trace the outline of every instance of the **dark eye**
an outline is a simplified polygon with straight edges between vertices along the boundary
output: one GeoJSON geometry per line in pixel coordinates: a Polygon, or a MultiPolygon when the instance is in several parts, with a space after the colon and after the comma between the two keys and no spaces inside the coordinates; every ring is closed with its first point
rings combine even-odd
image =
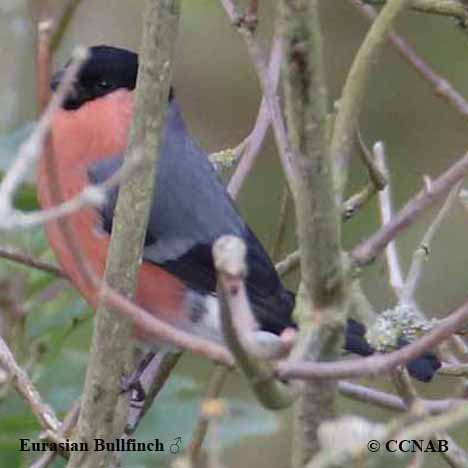
{"type": "Polygon", "coordinates": [[[109,82],[105,80],[101,80],[98,84],[98,87],[103,90],[107,90],[111,88],[112,86],[113,85],[109,82]]]}

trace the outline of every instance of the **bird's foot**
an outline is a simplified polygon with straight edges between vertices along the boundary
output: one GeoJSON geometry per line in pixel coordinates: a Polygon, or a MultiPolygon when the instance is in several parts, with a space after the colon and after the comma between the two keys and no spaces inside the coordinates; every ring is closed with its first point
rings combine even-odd
{"type": "Polygon", "coordinates": [[[155,355],[155,352],[150,352],[142,358],[138,363],[136,368],[130,375],[121,377],[121,393],[130,393],[130,407],[138,408],[142,406],[146,397],[146,392],[142,384],[141,378],[145,370],[155,355]]]}

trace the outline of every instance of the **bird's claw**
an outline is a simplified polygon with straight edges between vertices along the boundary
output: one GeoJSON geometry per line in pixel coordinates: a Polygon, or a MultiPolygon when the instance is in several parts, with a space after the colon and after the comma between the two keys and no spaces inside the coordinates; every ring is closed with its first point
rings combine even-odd
{"type": "Polygon", "coordinates": [[[139,375],[135,375],[133,372],[130,376],[123,376],[121,380],[121,393],[130,393],[130,405],[136,408],[141,406],[144,401],[146,397],[146,393],[142,385],[139,375]]]}

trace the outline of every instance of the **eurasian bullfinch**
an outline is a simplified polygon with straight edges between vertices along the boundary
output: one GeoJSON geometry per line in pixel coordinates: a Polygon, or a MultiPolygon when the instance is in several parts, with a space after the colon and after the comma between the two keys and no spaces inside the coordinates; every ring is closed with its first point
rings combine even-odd
{"type": "MultiPolygon", "coordinates": [[[[187,130],[172,89],[169,99],[157,178],[157,188],[150,214],[136,296],[137,303],[149,312],[184,330],[211,338],[220,339],[215,271],[211,254],[213,242],[222,235],[229,234],[243,238],[247,246],[248,275],[246,282],[248,296],[261,330],[276,334],[295,325],[291,317],[296,297],[284,287],[266,251],[241,216],[203,150],[197,144],[187,130]]],[[[51,140],[61,194],[67,199],[77,194],[88,184],[102,183],[122,164],[122,155],[127,147],[133,108],[133,96],[138,68],[138,55],[128,50],[101,45],[89,48],[89,58],[82,67],[61,108],[53,118],[51,140]]],[[[106,203],[98,209],[89,208],[73,213],[69,218],[78,236],[78,247],[98,274],[103,275],[118,188],[109,192],[106,203]]],[[[47,230],[50,243],[62,267],[92,306],[96,306],[96,293],[83,279],[66,244],[62,241],[57,222],[48,223],[47,230]]],[[[365,327],[353,320],[348,320],[345,350],[362,355],[371,355],[374,351],[364,338],[365,327]]],[[[433,353],[427,353],[408,365],[409,372],[419,380],[429,381],[441,364],[433,353]]],[[[39,164],[38,185],[39,200],[44,209],[55,205],[49,189],[51,185],[44,156],[39,164]]],[[[50,86],[55,90],[63,74],[58,71],[50,86]]]]}

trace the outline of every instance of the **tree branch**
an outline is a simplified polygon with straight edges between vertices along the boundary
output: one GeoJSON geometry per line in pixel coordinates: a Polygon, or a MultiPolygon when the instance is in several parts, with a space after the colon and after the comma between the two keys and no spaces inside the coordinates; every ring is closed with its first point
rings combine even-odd
{"type": "MultiPolygon", "coordinates": [[[[407,410],[403,399],[395,395],[371,388],[362,386],[351,382],[343,381],[338,382],[338,389],[340,394],[356,401],[359,401],[386,409],[395,411],[404,412],[407,410]]],[[[428,411],[435,414],[445,412],[451,409],[454,405],[463,403],[462,399],[425,400],[423,402],[428,411]]]]}
{"type": "MultiPolygon", "coordinates": [[[[382,225],[385,225],[391,221],[394,215],[391,185],[390,178],[387,167],[384,146],[383,142],[377,142],[374,146],[373,151],[381,171],[386,174],[388,181],[387,187],[383,191],[379,192],[379,205],[381,221],[382,225]]],[[[395,241],[390,241],[386,247],[385,254],[388,267],[390,284],[395,293],[397,298],[399,298],[404,286],[404,275],[402,271],[401,264],[395,241]]]]}
{"type": "Polygon", "coordinates": [[[460,191],[462,182],[460,180],[449,193],[442,207],[430,225],[419,244],[419,247],[415,250],[402,292],[401,301],[408,303],[412,301],[421,276],[424,261],[429,254],[430,245],[437,231],[453,207],[458,198],[459,191],[460,191]]]}
{"type": "Polygon", "coordinates": [[[80,5],[82,0],[68,0],[66,3],[62,13],[52,35],[50,47],[52,53],[56,52],[59,46],[62,41],[66,31],[68,28],[70,23],[74,16],[76,11],[80,5]]]}
{"type": "MultiPolygon", "coordinates": [[[[408,7],[414,10],[426,13],[436,14],[446,16],[450,16],[459,19],[465,24],[468,20],[468,11],[465,4],[463,6],[463,1],[457,0],[409,0],[408,7]]],[[[386,0],[364,0],[364,3],[375,5],[382,5],[386,3],[386,0]]]]}
{"type": "MultiPolygon", "coordinates": [[[[419,74],[423,79],[433,86],[437,96],[446,99],[463,117],[468,117],[468,102],[464,98],[446,79],[434,72],[414,50],[404,38],[392,32],[387,39],[393,46],[403,59],[407,61],[419,74]]],[[[365,17],[372,21],[377,17],[377,12],[372,6],[363,4],[362,0],[349,0],[351,4],[357,8],[365,17]]]]}
{"type": "MultiPolygon", "coordinates": [[[[242,156],[228,184],[227,189],[231,196],[236,199],[246,179],[252,168],[259,153],[271,121],[268,104],[265,97],[263,96],[255,125],[253,130],[241,144],[241,150],[242,156]]],[[[275,93],[278,85],[280,75],[282,52],[282,43],[279,35],[275,35],[270,55],[270,60],[268,70],[268,78],[271,82],[272,87],[275,93]]]]}
{"type": "Polygon", "coordinates": [[[287,135],[286,128],[278,97],[275,91],[273,84],[269,78],[268,69],[265,57],[261,47],[250,29],[246,26],[238,12],[239,9],[234,0],[220,0],[220,1],[231,21],[237,28],[241,36],[245,41],[248,53],[257,73],[265,101],[267,105],[271,120],[274,135],[283,169],[291,189],[293,189],[294,183],[294,177],[291,165],[292,156],[287,135]]]}
{"type": "MultiPolygon", "coordinates": [[[[260,402],[266,407],[272,409],[281,409],[288,406],[292,403],[294,396],[286,385],[275,378],[271,364],[259,357],[255,341],[256,323],[248,301],[244,281],[247,270],[245,262],[246,248],[242,240],[233,236],[222,236],[215,243],[213,247],[213,257],[218,276],[220,288],[221,321],[225,339],[238,364],[247,377],[252,388],[260,402]]],[[[271,339],[277,338],[279,344],[279,339],[272,334],[271,339]]]]}
{"type": "MultiPolygon", "coordinates": [[[[334,188],[334,165],[330,155],[327,110],[327,91],[318,1],[284,0],[280,3],[280,17],[284,46],[284,74],[285,104],[292,159],[293,178],[291,192],[294,198],[301,269],[301,301],[297,301],[294,314],[300,328],[300,337],[290,359],[332,360],[338,357],[347,307],[347,297],[340,239],[340,210],[334,188]]],[[[295,422],[293,444],[293,466],[302,468],[318,448],[317,430],[320,424],[333,416],[336,382],[307,383],[295,404],[295,422]]]]}
{"type": "Polygon", "coordinates": [[[180,348],[192,351],[213,361],[228,366],[234,366],[234,360],[232,355],[227,348],[215,342],[189,333],[178,328],[152,315],[121,294],[104,285],[101,291],[102,300],[107,302],[118,313],[123,314],[131,320],[137,328],[144,330],[146,334],[161,342],[168,343],[180,348]]]}
{"type": "Polygon", "coordinates": [[[22,252],[16,248],[10,246],[0,245],[0,257],[14,262],[19,263],[28,267],[34,268],[59,277],[67,279],[67,275],[58,267],[54,265],[47,262],[42,261],[22,252]]]}
{"type": "Polygon", "coordinates": [[[19,394],[27,401],[34,415],[44,429],[49,429],[55,432],[59,429],[60,423],[53,410],[50,406],[43,402],[41,397],[26,373],[18,364],[4,340],[0,336],[0,364],[7,372],[19,394]]]}
{"type": "Polygon", "coordinates": [[[451,336],[464,326],[468,316],[468,301],[455,311],[440,324],[424,336],[410,344],[398,350],[382,355],[375,355],[363,358],[346,360],[332,363],[288,362],[280,362],[277,366],[277,373],[280,378],[285,379],[291,378],[298,379],[330,379],[353,378],[379,375],[406,363],[418,357],[423,353],[433,348],[451,336]]]}
{"type": "Polygon", "coordinates": [[[352,250],[351,256],[358,266],[363,266],[369,263],[404,229],[413,223],[422,211],[435,203],[449,192],[453,186],[463,178],[468,170],[468,153],[467,153],[438,178],[431,182],[429,190],[424,189],[416,195],[386,224],[368,239],[362,242],[352,250]]]}
{"type": "Polygon", "coordinates": [[[353,136],[355,131],[372,69],[383,47],[386,38],[397,16],[406,5],[407,0],[389,0],[379,14],[369,30],[355,57],[343,88],[336,117],[330,146],[332,158],[337,165],[338,186],[342,192],[347,182],[349,164],[353,148],[354,140],[353,136]]]}
{"type": "MultiPolygon", "coordinates": [[[[78,419],[80,408],[79,402],[75,402],[70,409],[64,419],[60,427],[57,435],[63,438],[69,436],[76,424],[78,419]]],[[[48,451],[39,458],[31,464],[29,468],[45,468],[54,461],[55,458],[58,454],[58,452],[48,451]]]]}
{"type": "Polygon", "coordinates": [[[183,353],[182,351],[175,352],[169,350],[159,349],[149,364],[144,370],[140,378],[141,384],[145,393],[145,399],[142,407],[132,408],[130,412],[127,426],[124,432],[128,435],[134,434],[141,421],[164,386],[183,353]]]}
{"type": "Polygon", "coordinates": [[[20,146],[17,157],[5,175],[0,185],[0,227],[7,230],[15,212],[13,205],[14,196],[18,187],[24,179],[26,173],[39,157],[44,149],[44,144],[48,135],[53,116],[60,107],[77,73],[87,57],[86,49],[80,48],[76,48],[73,54],[72,62],[65,72],[64,77],[59,87],[42,115],[33,132],[27,140],[20,146]]]}
{"type": "MultiPolygon", "coordinates": [[[[111,287],[130,298],[134,296],[149,212],[151,204],[159,154],[160,135],[167,105],[172,67],[174,46],[178,28],[179,0],[148,0],[145,11],[134,117],[130,139],[130,147],[126,158],[131,158],[139,146],[143,146],[143,159],[138,171],[120,187],[108,254],[104,281],[111,287]]],[[[129,372],[133,361],[133,346],[131,321],[125,320],[115,320],[115,312],[103,301],[96,314],[95,328],[86,376],[82,407],[78,424],[78,439],[89,442],[96,438],[111,440],[122,435],[128,420],[128,397],[120,391],[121,380],[124,374],[129,372]]],[[[68,467],[118,466],[120,457],[117,452],[72,452],[68,467]]]]}
{"type": "MultiPolygon", "coordinates": [[[[428,416],[416,419],[414,415],[403,417],[396,421],[392,420],[385,425],[381,424],[373,424],[361,418],[354,418],[354,427],[350,427],[350,417],[341,418],[329,428],[327,445],[307,466],[307,468],[318,468],[348,466],[356,461],[362,464],[366,462],[362,455],[369,454],[369,439],[372,438],[380,443],[383,447],[390,438],[397,440],[409,440],[424,439],[438,432],[449,429],[464,422],[468,417],[468,403],[457,405],[446,413],[428,416]],[[337,438],[341,443],[336,447],[337,438]],[[332,442],[335,442],[332,449],[332,442]]],[[[385,466],[389,462],[385,459],[383,464],[378,466],[385,466]]]]}
{"type": "MultiPolygon", "coordinates": [[[[210,418],[207,418],[203,411],[202,411],[199,416],[194,432],[187,451],[187,456],[192,464],[196,464],[199,459],[201,450],[209,428],[210,418]]],[[[224,383],[229,372],[229,368],[222,366],[216,366],[211,377],[205,397],[205,402],[218,398],[222,390],[224,383]]]]}

